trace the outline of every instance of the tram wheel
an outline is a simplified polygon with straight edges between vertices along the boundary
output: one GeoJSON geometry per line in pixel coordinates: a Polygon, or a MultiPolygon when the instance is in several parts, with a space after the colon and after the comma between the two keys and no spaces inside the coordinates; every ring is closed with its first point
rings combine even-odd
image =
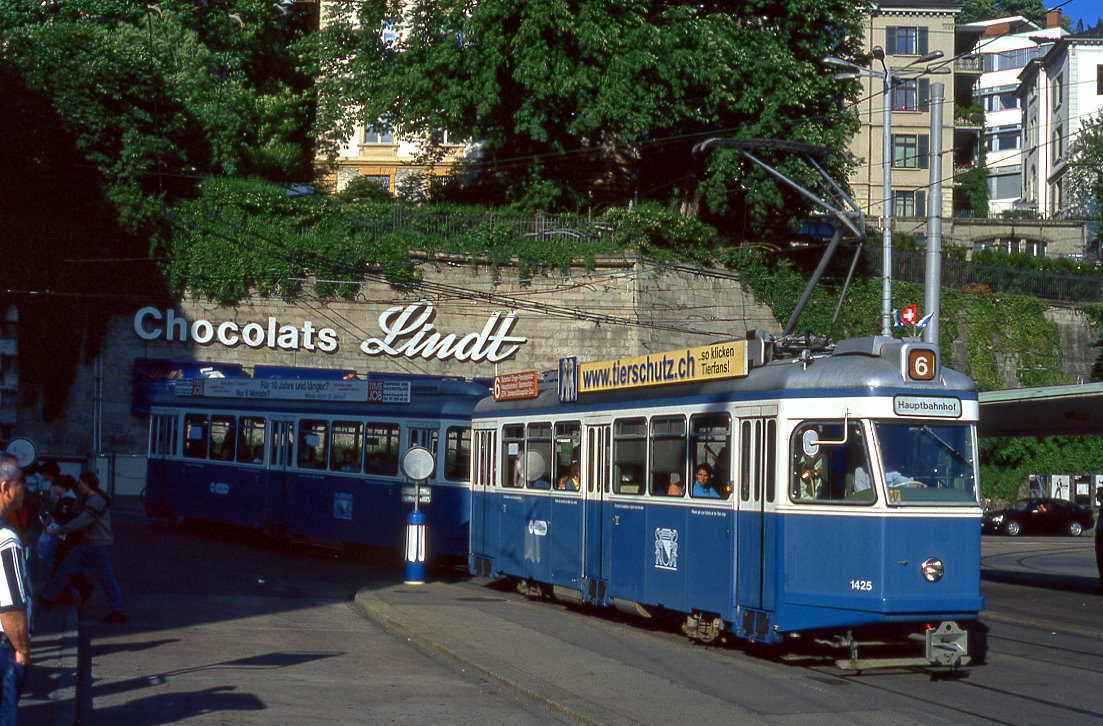
{"type": "Polygon", "coordinates": [[[1014,537],[1019,535],[1021,532],[1021,525],[1018,521],[1011,520],[1006,523],[1004,530],[1006,535],[1014,537]]]}
{"type": "Polygon", "coordinates": [[[1067,532],[1069,536],[1076,537],[1080,536],[1083,530],[1082,526],[1078,521],[1070,522],[1067,528],[1067,532]]]}

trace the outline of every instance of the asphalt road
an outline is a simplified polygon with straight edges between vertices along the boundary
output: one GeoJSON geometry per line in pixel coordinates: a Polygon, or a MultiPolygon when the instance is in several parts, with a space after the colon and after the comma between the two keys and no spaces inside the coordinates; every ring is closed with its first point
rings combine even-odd
{"type": "MultiPolygon", "coordinates": [[[[217,533],[159,526],[134,513],[116,512],[116,561],[132,621],[124,627],[89,624],[94,724],[168,724],[557,723],[565,713],[544,708],[427,647],[365,619],[350,604],[358,588],[393,585],[402,575],[391,563],[315,547],[278,545],[247,533],[217,533]]],[[[1103,722],[1103,596],[1080,580],[1084,564],[1092,562],[1090,535],[1079,539],[1013,540],[985,537],[986,562],[998,578],[984,580],[989,649],[986,663],[949,677],[911,669],[847,675],[824,658],[787,662],[757,648],[692,646],[669,621],[645,621],[611,612],[529,600],[505,588],[455,579],[452,595],[472,617],[496,623],[504,639],[510,632],[530,634],[540,647],[524,656],[549,672],[566,699],[590,700],[604,712],[603,723],[662,723],[702,720],[709,723],[874,724],[1103,722]],[[1055,586],[1037,587],[1000,574],[1023,569],[1023,564],[1067,568],[1055,586]]],[[[107,611],[97,593],[89,620],[107,611]]]]}

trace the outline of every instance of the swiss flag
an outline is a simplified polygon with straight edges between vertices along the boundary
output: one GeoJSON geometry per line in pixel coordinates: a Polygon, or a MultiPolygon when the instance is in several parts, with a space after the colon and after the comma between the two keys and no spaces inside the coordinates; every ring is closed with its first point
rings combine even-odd
{"type": "Polygon", "coordinates": [[[905,307],[901,314],[901,321],[906,325],[915,325],[917,321],[917,307],[914,303],[905,307]]]}

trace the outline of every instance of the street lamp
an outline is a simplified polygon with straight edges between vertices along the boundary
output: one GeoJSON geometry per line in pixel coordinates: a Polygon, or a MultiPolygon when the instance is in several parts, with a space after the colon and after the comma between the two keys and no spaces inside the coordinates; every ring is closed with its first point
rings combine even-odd
{"type": "Polygon", "coordinates": [[[851,61],[833,57],[824,58],[822,62],[850,68],[851,72],[835,74],[837,80],[855,79],[863,75],[882,79],[884,92],[883,107],[883,156],[882,161],[883,173],[882,238],[882,326],[881,335],[891,336],[892,318],[891,310],[892,206],[891,172],[892,162],[891,119],[892,105],[891,90],[906,77],[921,75],[931,69],[915,67],[943,57],[943,51],[934,51],[913,60],[901,68],[889,68],[885,63],[885,54],[881,46],[875,46],[871,52],[872,58],[880,62],[881,71],[875,70],[851,61]]]}

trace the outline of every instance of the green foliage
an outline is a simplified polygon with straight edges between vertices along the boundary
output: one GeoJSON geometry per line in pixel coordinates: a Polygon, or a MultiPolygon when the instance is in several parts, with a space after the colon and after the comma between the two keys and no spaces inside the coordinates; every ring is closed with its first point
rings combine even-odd
{"type": "Polygon", "coordinates": [[[1004,209],[999,214],[999,218],[1009,220],[1032,220],[1039,219],[1040,215],[1036,210],[1020,209],[1004,209]]]}
{"type": "Polygon", "coordinates": [[[1069,198],[1072,204],[1080,207],[1093,222],[1098,237],[1103,229],[1103,111],[1084,120],[1079,134],[1069,148],[1067,186],[1069,198]]]}
{"type": "Polygon", "coordinates": [[[287,43],[309,26],[309,18],[287,20],[262,0],[212,0],[201,5],[185,0],[167,0],[148,6],[114,2],[9,0],[0,7],[0,60],[16,69],[28,88],[50,99],[54,111],[71,132],[79,153],[103,175],[106,197],[116,205],[122,227],[133,234],[152,235],[161,230],[161,204],[190,195],[196,179],[207,174],[262,173],[278,179],[309,172],[308,106],[301,93],[309,80],[297,72],[287,43]]]}
{"type": "Polygon", "coordinates": [[[1007,253],[994,249],[985,249],[973,252],[972,261],[976,264],[1003,267],[1019,270],[1027,270],[1085,277],[1103,277],[1103,269],[1091,263],[1064,257],[1042,257],[1026,253],[1007,253]]]}
{"type": "Polygon", "coordinates": [[[963,194],[969,202],[973,216],[979,218],[988,218],[989,212],[988,169],[982,164],[956,175],[956,179],[963,194]]]}
{"type": "Polygon", "coordinates": [[[982,489],[985,497],[1012,500],[1018,497],[1019,488],[1025,484],[1032,473],[1048,477],[1057,474],[1079,475],[1099,472],[1103,454],[1103,436],[1053,436],[1048,437],[1015,437],[981,440],[980,445],[982,489]]]}
{"type": "Polygon", "coordinates": [[[505,265],[516,265],[521,278],[592,262],[597,255],[619,253],[628,247],[653,260],[706,261],[713,228],[648,202],[632,210],[611,210],[596,222],[576,217],[568,228],[533,232],[535,216],[520,226],[510,210],[492,210],[443,204],[401,205],[391,199],[345,190],[346,201],[329,201],[320,197],[288,197],[282,187],[258,180],[212,178],[202,184],[195,199],[180,203],[168,214],[177,227],[163,267],[175,293],[190,289],[224,304],[232,304],[254,292],[271,295],[295,295],[306,279],[313,278],[313,292],[323,297],[354,295],[366,272],[381,274],[392,284],[403,288],[419,280],[411,255],[468,254],[485,261],[495,270],[505,265]]]}
{"type": "MultiPolygon", "coordinates": [[[[858,7],[842,0],[761,1],[746,3],[581,0],[576,3],[446,0],[401,3],[337,0],[335,21],[311,40],[310,57],[320,77],[318,131],[332,150],[345,141],[353,120],[427,139],[438,129],[447,129],[453,138],[479,139],[480,150],[464,173],[479,182],[465,190],[468,199],[550,211],[576,211],[592,203],[599,208],[627,206],[632,199],[695,204],[703,200],[707,211],[736,221],[727,235],[747,239],[788,227],[807,210],[806,201],[729,151],[695,157],[692,145],[713,135],[793,139],[841,149],[856,120],[838,115],[839,103],[858,88],[837,83],[822,67],[822,56],[854,54],[860,34],[858,7]],[[387,34],[398,25],[404,29],[399,39],[387,34]]],[[[779,152],[763,151],[762,155],[804,183],[812,180],[809,170],[779,152]]],[[[828,162],[834,171],[844,173],[841,160],[828,162]]]]}
{"type": "Polygon", "coordinates": [[[957,18],[957,23],[970,23],[978,21],[1012,16],[1021,15],[1033,21],[1041,27],[1045,26],[1045,16],[1047,5],[1040,0],[960,0],[961,12],[957,18]]]}

